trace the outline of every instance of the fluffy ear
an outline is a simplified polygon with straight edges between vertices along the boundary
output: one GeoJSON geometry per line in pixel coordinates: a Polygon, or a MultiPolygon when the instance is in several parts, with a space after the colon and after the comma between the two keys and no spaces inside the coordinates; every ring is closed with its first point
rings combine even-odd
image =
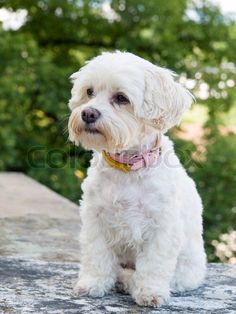
{"type": "Polygon", "coordinates": [[[144,118],[149,119],[151,123],[163,132],[165,132],[172,127],[180,122],[183,114],[191,105],[194,99],[193,95],[181,85],[173,80],[174,75],[175,74],[168,70],[159,67],[152,64],[145,72],[145,92],[144,99],[143,110],[142,114],[144,118]]]}
{"type": "Polygon", "coordinates": [[[86,80],[84,79],[83,70],[85,68],[81,68],[78,72],[73,73],[70,77],[70,79],[73,85],[71,92],[71,97],[68,104],[69,108],[72,110],[76,107],[83,103],[83,102],[85,99],[85,91],[84,91],[86,84],[86,80]]]}

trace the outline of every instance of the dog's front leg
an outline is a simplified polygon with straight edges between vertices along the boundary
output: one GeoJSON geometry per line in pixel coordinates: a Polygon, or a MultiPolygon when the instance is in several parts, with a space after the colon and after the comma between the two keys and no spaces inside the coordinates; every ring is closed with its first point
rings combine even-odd
{"type": "Polygon", "coordinates": [[[114,285],[116,280],[117,272],[117,257],[113,252],[111,248],[109,248],[102,233],[98,227],[91,226],[90,228],[84,224],[81,231],[81,266],[79,274],[79,278],[74,288],[74,293],[81,296],[88,295],[94,297],[101,297],[109,291],[114,285]]]}
{"type": "Polygon", "coordinates": [[[138,254],[136,262],[136,270],[133,275],[130,285],[130,292],[137,304],[142,305],[156,307],[160,305],[168,299],[170,291],[170,282],[174,272],[180,247],[181,236],[175,228],[160,228],[154,232],[146,242],[143,245],[138,254]]]}

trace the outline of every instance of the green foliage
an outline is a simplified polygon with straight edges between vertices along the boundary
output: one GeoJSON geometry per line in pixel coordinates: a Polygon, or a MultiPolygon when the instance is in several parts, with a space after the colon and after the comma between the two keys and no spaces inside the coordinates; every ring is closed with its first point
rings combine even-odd
{"type": "Polygon", "coordinates": [[[204,215],[205,235],[207,239],[208,251],[210,260],[216,261],[212,247],[210,244],[212,240],[217,239],[219,234],[226,233],[234,229],[235,229],[235,217],[236,195],[235,191],[236,181],[236,137],[233,133],[225,137],[215,137],[213,142],[210,142],[207,146],[206,160],[200,172],[198,168],[193,174],[199,188],[199,191],[203,198],[203,202],[206,209],[204,215]]]}
{"type": "Polygon", "coordinates": [[[197,102],[207,107],[208,117],[205,127],[207,131],[205,159],[200,163],[185,157],[196,149],[191,142],[178,141],[179,151],[186,152],[180,155],[189,171],[198,183],[205,207],[205,236],[210,260],[215,260],[211,240],[216,239],[219,234],[233,227],[233,213],[230,209],[236,204],[233,189],[235,182],[235,136],[220,137],[218,125],[222,122],[221,116],[235,105],[235,90],[233,83],[236,79],[235,63],[236,55],[236,27],[234,22],[222,15],[219,9],[208,1],[177,0],[110,0],[42,0],[38,1],[18,0],[0,0],[0,6],[12,10],[25,9],[28,13],[26,23],[17,31],[5,31],[0,27],[0,145],[1,151],[0,170],[23,171],[62,194],[77,202],[80,196],[80,185],[88,165],[89,155],[80,148],[76,148],[68,143],[66,130],[68,113],[67,104],[70,94],[69,76],[80,68],[84,61],[105,50],[128,50],[158,64],[172,69],[183,76],[194,79],[193,92],[200,96],[199,89],[204,82],[206,89],[206,97],[200,97],[197,102]]]}
{"type": "Polygon", "coordinates": [[[205,152],[198,153],[195,158],[191,157],[194,152],[196,153],[197,147],[191,143],[178,140],[176,141],[176,151],[185,167],[191,176],[195,180],[199,192],[202,197],[204,208],[204,230],[206,241],[206,247],[208,255],[208,259],[213,262],[217,261],[212,244],[213,239],[218,239],[220,234],[227,233],[235,229],[236,195],[235,191],[236,181],[236,138],[235,134],[230,134],[227,136],[220,136],[218,135],[211,139],[204,148],[205,152]]]}

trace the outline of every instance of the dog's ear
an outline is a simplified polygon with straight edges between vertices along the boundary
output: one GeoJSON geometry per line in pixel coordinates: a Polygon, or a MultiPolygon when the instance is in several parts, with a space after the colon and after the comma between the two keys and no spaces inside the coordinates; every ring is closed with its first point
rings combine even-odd
{"type": "Polygon", "coordinates": [[[170,128],[179,123],[183,114],[191,105],[194,99],[193,95],[180,84],[174,81],[174,74],[170,71],[151,64],[150,66],[146,68],[145,75],[145,88],[144,101],[143,105],[142,112],[143,117],[147,119],[162,132],[166,132],[170,128]]]}
{"type": "Polygon", "coordinates": [[[72,110],[76,107],[82,102],[83,98],[83,91],[82,86],[83,86],[82,82],[82,78],[81,71],[82,73],[81,69],[80,71],[74,73],[70,76],[70,80],[73,85],[71,92],[71,97],[68,104],[69,108],[72,110]]]}

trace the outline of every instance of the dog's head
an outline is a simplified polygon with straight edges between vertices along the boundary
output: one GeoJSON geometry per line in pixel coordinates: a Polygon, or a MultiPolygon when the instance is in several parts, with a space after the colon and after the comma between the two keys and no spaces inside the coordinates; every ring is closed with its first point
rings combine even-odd
{"type": "Polygon", "coordinates": [[[193,100],[192,95],[182,86],[173,79],[174,75],[171,71],[156,66],[149,62],[130,53],[117,52],[113,53],[104,53],[88,62],[85,66],[71,76],[73,81],[72,96],[69,102],[69,106],[72,111],[69,121],[69,139],[77,144],[81,143],[86,149],[104,150],[116,152],[129,149],[133,147],[139,143],[150,134],[158,130],[164,133],[170,128],[179,123],[180,119],[187,108],[189,108],[193,100]]]}

